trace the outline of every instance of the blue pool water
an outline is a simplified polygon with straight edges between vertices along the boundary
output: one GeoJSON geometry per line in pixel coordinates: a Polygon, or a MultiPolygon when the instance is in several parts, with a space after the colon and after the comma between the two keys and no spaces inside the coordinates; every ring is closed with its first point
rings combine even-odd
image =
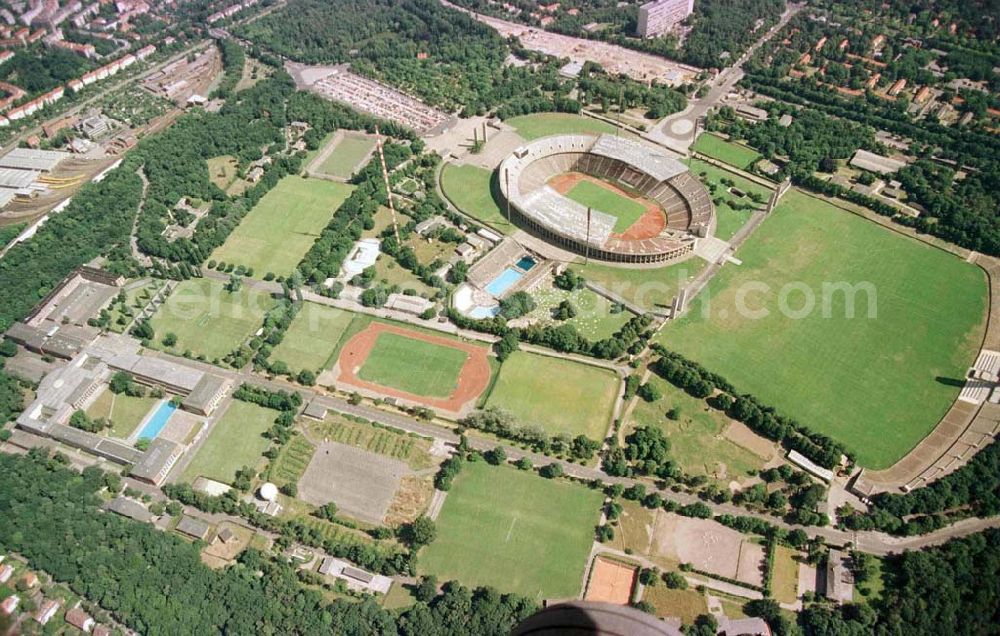
{"type": "Polygon", "coordinates": [[[149,419],[143,427],[138,436],[139,439],[155,439],[166,425],[169,419],[177,407],[168,401],[163,401],[154,414],[149,419]]]}
{"type": "Polygon", "coordinates": [[[475,319],[487,319],[495,316],[500,312],[500,307],[497,305],[491,307],[477,306],[469,312],[469,316],[475,319]]]}
{"type": "Polygon", "coordinates": [[[495,297],[499,297],[513,285],[523,276],[522,272],[509,266],[498,276],[485,287],[485,291],[495,297]]]}
{"type": "Polygon", "coordinates": [[[519,259],[515,266],[526,272],[533,268],[537,263],[534,258],[526,255],[519,259]]]}

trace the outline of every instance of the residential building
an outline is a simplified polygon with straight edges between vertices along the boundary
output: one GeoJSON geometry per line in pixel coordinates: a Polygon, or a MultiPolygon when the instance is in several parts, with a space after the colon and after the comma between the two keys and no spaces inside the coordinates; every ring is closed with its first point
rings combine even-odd
{"type": "Polygon", "coordinates": [[[694,0],[654,0],[643,5],[639,8],[637,34],[644,38],[655,38],[672,30],[685,18],[693,12],[694,0]]]}

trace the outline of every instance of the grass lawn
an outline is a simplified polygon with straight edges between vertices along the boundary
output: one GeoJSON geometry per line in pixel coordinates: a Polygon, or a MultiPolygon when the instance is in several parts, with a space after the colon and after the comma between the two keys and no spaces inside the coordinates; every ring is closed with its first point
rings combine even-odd
{"type": "Polygon", "coordinates": [[[638,426],[655,426],[661,429],[671,441],[671,457],[686,474],[705,475],[725,486],[731,481],[745,479],[763,468],[765,460],[723,436],[723,432],[729,424],[728,417],[707,405],[704,400],[697,400],[654,374],[648,380],[660,390],[663,396],[660,400],[650,403],[638,398],[628,421],[629,426],[626,434],[638,426]],[[680,418],[676,421],[666,418],[666,412],[675,407],[680,409],[680,418]]]}
{"type": "Polygon", "coordinates": [[[771,191],[767,188],[734,173],[724,170],[706,162],[694,158],[687,161],[691,170],[708,188],[713,200],[716,201],[717,237],[728,242],[751,216],[753,209],[735,209],[734,204],[754,203],[755,207],[763,208],[771,195],[771,191]],[[748,196],[738,197],[729,192],[729,187],[721,183],[722,178],[731,180],[739,190],[747,194],[756,193],[763,198],[764,203],[757,204],[748,196]]]}
{"type": "Polygon", "coordinates": [[[337,145],[319,168],[319,172],[346,179],[352,176],[357,166],[371,151],[376,146],[373,138],[349,135],[344,137],[337,145]]]}
{"type": "Polygon", "coordinates": [[[231,483],[234,479],[237,471],[245,466],[256,466],[269,445],[269,440],[263,437],[263,433],[271,427],[278,415],[277,411],[260,407],[250,403],[234,400],[230,404],[223,416],[217,421],[181,477],[181,481],[192,483],[199,475],[226,483],[231,483]]]}
{"type": "Polygon", "coordinates": [[[627,311],[611,313],[611,302],[586,288],[570,292],[557,288],[552,284],[532,290],[531,294],[537,304],[536,308],[529,316],[540,321],[552,324],[560,324],[552,318],[552,311],[564,300],[568,300],[577,309],[577,315],[565,322],[574,326],[579,333],[592,340],[599,340],[610,337],[632,318],[633,314],[627,311]]]}
{"type": "Polygon", "coordinates": [[[375,344],[358,373],[360,379],[415,394],[430,397],[446,397],[452,394],[457,386],[458,377],[469,354],[461,350],[410,338],[394,333],[383,332],[378,335],[375,344]]]}
{"type": "Polygon", "coordinates": [[[275,304],[274,298],[245,286],[235,293],[226,291],[222,282],[209,279],[190,279],[179,283],[173,292],[155,314],[151,322],[156,334],[155,345],[162,348],[161,339],[168,333],[174,333],[179,341],[171,350],[180,354],[189,348],[194,355],[204,355],[208,361],[223,357],[238,347],[261,326],[264,314],[275,304]]]}
{"type": "Polygon", "coordinates": [[[393,258],[385,254],[378,256],[375,266],[375,279],[389,286],[398,285],[401,290],[413,289],[417,295],[427,298],[434,295],[436,290],[417,278],[415,274],[403,267],[393,258]]]}
{"type": "Polygon", "coordinates": [[[591,181],[583,180],[575,185],[566,193],[566,197],[583,205],[616,217],[616,221],[613,231],[618,232],[624,232],[640,218],[645,211],[644,206],[611,190],[591,181]]]}
{"type": "Polygon", "coordinates": [[[441,186],[447,198],[461,211],[476,220],[489,225],[498,231],[509,234],[517,230],[516,226],[507,221],[503,211],[499,206],[492,193],[492,172],[480,166],[448,164],[443,167],[441,175],[441,186]]]}
{"type": "Polygon", "coordinates": [[[114,423],[108,434],[113,437],[126,438],[132,433],[159,400],[151,397],[131,397],[123,394],[117,395],[109,390],[105,390],[86,411],[91,418],[108,418],[114,423]]]}
{"type": "Polygon", "coordinates": [[[237,175],[238,167],[238,163],[236,158],[230,155],[223,155],[207,159],[206,162],[211,182],[224,191],[233,183],[237,175]]]}
{"type": "Polygon", "coordinates": [[[694,145],[694,150],[708,156],[741,169],[746,169],[762,157],[758,152],[749,147],[724,140],[720,137],[710,133],[704,133],[699,136],[694,145]]]}
{"type": "Polygon", "coordinates": [[[435,574],[442,581],[455,579],[469,586],[492,586],[497,589],[521,594],[534,599],[576,597],[580,591],[586,560],[590,550],[602,500],[601,493],[564,481],[546,480],[531,472],[523,472],[511,467],[494,467],[482,462],[466,464],[449,492],[437,522],[437,539],[420,553],[418,562],[421,573],[435,574]]]}
{"type": "Polygon", "coordinates": [[[559,134],[590,133],[594,134],[615,132],[615,126],[598,119],[579,115],[564,113],[538,113],[511,118],[504,122],[513,127],[521,137],[529,141],[542,137],[559,134]]]}
{"type": "Polygon", "coordinates": [[[861,465],[874,469],[886,468],[904,455],[935,426],[957,396],[964,373],[975,357],[983,332],[988,290],[981,270],[948,253],[900,235],[793,189],[737,254],[743,265],[724,267],[681,319],[668,325],[659,335],[660,342],[727,378],[735,386],[816,431],[839,440],[856,453],[861,465]],[[870,289],[851,294],[830,289],[841,283],[870,289]],[[811,296],[816,301],[813,311],[798,315],[811,296]],[[848,295],[854,300],[854,318],[850,317],[848,295]]]}
{"type": "Polygon", "coordinates": [[[598,284],[628,301],[648,310],[667,308],[679,290],[691,282],[707,265],[703,259],[693,257],[682,262],[655,269],[638,269],[613,266],[594,261],[587,265],[583,264],[582,260],[574,264],[572,268],[589,280],[598,284]]]}
{"type": "Polygon", "coordinates": [[[273,351],[271,360],[282,360],[293,370],[307,369],[315,371],[331,368],[335,361],[335,355],[343,341],[343,336],[356,315],[347,311],[314,303],[306,302],[293,320],[281,343],[273,351]]]}
{"type": "Polygon", "coordinates": [[[870,571],[870,578],[862,582],[856,582],[854,598],[855,602],[861,602],[870,604],[881,599],[885,583],[884,578],[883,559],[875,556],[872,560],[872,568],[870,571]]]}
{"type": "Polygon", "coordinates": [[[502,364],[499,375],[487,401],[487,406],[494,406],[511,412],[521,424],[539,426],[552,436],[565,433],[573,436],[581,434],[595,440],[602,440],[606,435],[620,383],[617,377],[610,371],[563,359],[520,351],[515,353],[502,364]]]}
{"type": "Polygon", "coordinates": [[[252,267],[259,278],[269,271],[281,276],[290,274],[330,220],[333,213],[350,194],[354,186],[318,179],[307,179],[297,176],[290,176],[283,179],[260,200],[230,235],[222,246],[213,252],[212,259],[252,267]]]}
{"type": "Polygon", "coordinates": [[[772,596],[781,603],[793,603],[797,600],[798,577],[799,564],[794,558],[796,552],[784,546],[778,545],[775,552],[774,569],[772,575],[772,596]]]}
{"type": "Polygon", "coordinates": [[[656,615],[660,617],[679,617],[684,624],[691,625],[699,615],[708,613],[707,602],[702,594],[692,589],[680,590],[668,588],[660,581],[655,587],[646,587],[642,599],[652,604],[656,611],[656,615]]]}

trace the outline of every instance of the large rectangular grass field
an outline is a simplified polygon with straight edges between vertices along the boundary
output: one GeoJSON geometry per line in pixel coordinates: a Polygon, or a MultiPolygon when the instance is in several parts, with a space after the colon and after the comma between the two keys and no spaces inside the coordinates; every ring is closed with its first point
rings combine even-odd
{"type": "Polygon", "coordinates": [[[434,574],[441,580],[455,579],[468,586],[489,585],[499,590],[519,593],[534,599],[576,597],[580,591],[585,565],[592,543],[602,501],[601,493],[568,482],[547,480],[533,473],[479,462],[466,464],[449,492],[437,522],[438,538],[421,552],[418,562],[421,573],[434,574]]]}
{"type": "Polygon", "coordinates": [[[156,336],[155,341],[159,344],[167,333],[174,333],[177,337],[177,344],[171,350],[180,354],[189,349],[195,355],[203,355],[210,361],[224,356],[238,347],[261,326],[264,314],[275,305],[274,299],[247,286],[234,293],[226,291],[222,282],[210,279],[192,279],[180,282],[151,320],[156,336]]]}
{"type": "Polygon", "coordinates": [[[468,355],[465,351],[420,340],[389,332],[378,333],[376,342],[357,374],[360,379],[414,394],[429,397],[448,397],[455,391],[460,373],[468,355]]]}
{"type": "Polygon", "coordinates": [[[614,216],[617,220],[613,229],[616,232],[623,232],[636,222],[645,213],[645,207],[638,203],[594,182],[587,180],[581,180],[568,191],[566,196],[570,199],[598,211],[614,216]]]}
{"type": "Polygon", "coordinates": [[[711,133],[704,133],[699,136],[694,145],[694,150],[708,156],[741,169],[745,169],[760,159],[761,155],[753,149],[742,145],[727,141],[711,133]]]}
{"type": "Polygon", "coordinates": [[[271,427],[277,416],[277,411],[234,400],[213,427],[182,475],[181,480],[190,483],[200,476],[231,484],[238,470],[245,466],[256,466],[269,444],[269,440],[263,437],[263,433],[271,427]]]}
{"type": "Polygon", "coordinates": [[[293,320],[282,341],[272,352],[272,359],[283,361],[294,371],[306,369],[316,371],[332,367],[334,355],[343,341],[344,335],[357,315],[347,311],[310,302],[306,302],[293,320]]]}
{"type": "Polygon", "coordinates": [[[322,164],[319,171],[325,174],[346,179],[352,176],[357,166],[374,148],[375,142],[373,138],[349,135],[342,138],[322,164]]]}
{"type": "Polygon", "coordinates": [[[532,353],[517,351],[503,363],[496,381],[487,401],[487,406],[493,406],[511,412],[522,425],[537,425],[551,435],[566,434],[573,436],[582,434],[595,440],[603,440],[607,431],[619,387],[619,380],[611,371],[568,360],[532,353]]]}
{"type": "Polygon", "coordinates": [[[233,231],[222,246],[212,253],[213,260],[253,267],[255,276],[261,277],[268,272],[285,276],[291,273],[327,224],[335,211],[353,190],[354,186],[320,179],[307,179],[297,176],[290,176],[283,179],[262,198],[233,231]]]}
{"type": "Polygon", "coordinates": [[[670,323],[659,335],[660,342],[727,378],[738,390],[748,392],[812,429],[835,438],[855,452],[861,465],[875,469],[891,466],[932,430],[957,396],[966,369],[974,360],[984,331],[987,294],[985,276],[979,268],[945,252],[903,236],[793,189],[737,254],[743,264],[725,266],[680,320],[670,323]],[[854,318],[849,317],[847,293],[835,291],[840,284],[855,285],[854,318]],[[815,309],[798,315],[812,297],[815,309]],[[871,303],[865,289],[874,290],[871,303]]]}

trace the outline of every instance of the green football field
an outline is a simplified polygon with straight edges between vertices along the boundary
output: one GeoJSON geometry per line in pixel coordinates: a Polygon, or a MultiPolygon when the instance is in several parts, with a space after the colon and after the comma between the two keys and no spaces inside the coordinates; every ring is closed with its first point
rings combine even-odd
{"type": "Polygon", "coordinates": [[[492,172],[487,169],[470,164],[466,165],[446,164],[441,175],[441,186],[447,198],[461,211],[474,219],[487,224],[499,231],[508,234],[516,230],[515,226],[507,221],[503,211],[499,206],[491,191],[492,172]]]}
{"type": "Polygon", "coordinates": [[[546,136],[560,134],[572,134],[587,133],[594,134],[615,132],[615,128],[612,124],[586,116],[564,113],[535,113],[537,114],[524,115],[505,120],[505,123],[513,127],[520,136],[529,141],[546,136]]]}
{"type": "Polygon", "coordinates": [[[580,592],[583,576],[603,498],[601,493],[564,481],[547,480],[529,472],[477,462],[466,463],[449,492],[437,521],[437,538],[420,553],[418,562],[421,573],[434,574],[442,581],[455,580],[469,586],[492,586],[499,590],[518,593],[534,599],[576,597],[580,592]]]}
{"type": "Polygon", "coordinates": [[[363,380],[426,397],[447,397],[455,391],[460,373],[468,355],[465,351],[403,336],[395,333],[381,332],[357,376],[363,380]]]}
{"type": "Polygon", "coordinates": [[[315,371],[332,367],[334,363],[334,357],[344,340],[344,335],[357,315],[347,311],[310,302],[306,302],[293,320],[282,341],[273,351],[271,357],[273,361],[284,361],[292,371],[307,369],[315,371]]]}
{"type": "Polygon", "coordinates": [[[212,259],[222,262],[253,267],[255,276],[259,278],[270,272],[280,276],[288,276],[313,244],[336,210],[353,190],[354,186],[318,179],[307,179],[297,176],[290,176],[283,179],[262,198],[232,232],[223,245],[213,252],[212,259]]]}
{"type": "Polygon", "coordinates": [[[263,435],[273,424],[279,412],[234,399],[230,404],[223,416],[216,422],[196,454],[183,473],[181,480],[190,483],[200,476],[227,483],[232,483],[238,470],[245,466],[256,466],[270,443],[263,435]]]}
{"type": "Polygon", "coordinates": [[[319,172],[346,179],[352,176],[361,161],[371,152],[375,145],[374,139],[366,137],[344,136],[319,168],[319,172]]]}
{"type": "Polygon", "coordinates": [[[582,434],[594,440],[603,440],[607,432],[619,386],[619,380],[611,371],[572,361],[518,350],[501,365],[500,373],[485,404],[511,412],[522,425],[537,425],[551,435],[566,434],[573,436],[582,434]]]}
{"type": "Polygon", "coordinates": [[[644,206],[601,185],[587,180],[582,180],[573,186],[566,194],[568,198],[583,205],[616,217],[614,232],[623,232],[635,223],[646,211],[644,206]]]}
{"type": "Polygon", "coordinates": [[[727,141],[711,133],[704,133],[699,136],[694,145],[694,150],[712,158],[742,169],[746,169],[761,158],[760,154],[751,148],[727,141]]]}
{"type": "Polygon", "coordinates": [[[180,282],[151,320],[151,324],[155,331],[154,345],[163,349],[162,340],[167,333],[174,333],[177,337],[177,344],[169,350],[176,353],[182,353],[189,349],[195,356],[203,354],[208,361],[223,357],[237,348],[261,326],[265,313],[275,305],[275,300],[268,295],[244,285],[239,291],[232,293],[225,290],[225,283],[210,279],[191,279],[180,282]]]}
{"type": "Polygon", "coordinates": [[[659,336],[660,342],[727,378],[738,390],[748,392],[812,429],[835,438],[855,452],[861,465],[876,469],[887,467],[903,456],[936,425],[956,397],[966,369],[974,360],[982,338],[988,291],[984,274],[975,266],[945,252],[903,236],[793,189],[736,255],[743,264],[725,266],[679,321],[669,323],[659,336]],[[848,297],[854,300],[854,317],[850,317],[848,297]],[[844,285],[854,286],[850,294],[843,292],[844,285]]]}

